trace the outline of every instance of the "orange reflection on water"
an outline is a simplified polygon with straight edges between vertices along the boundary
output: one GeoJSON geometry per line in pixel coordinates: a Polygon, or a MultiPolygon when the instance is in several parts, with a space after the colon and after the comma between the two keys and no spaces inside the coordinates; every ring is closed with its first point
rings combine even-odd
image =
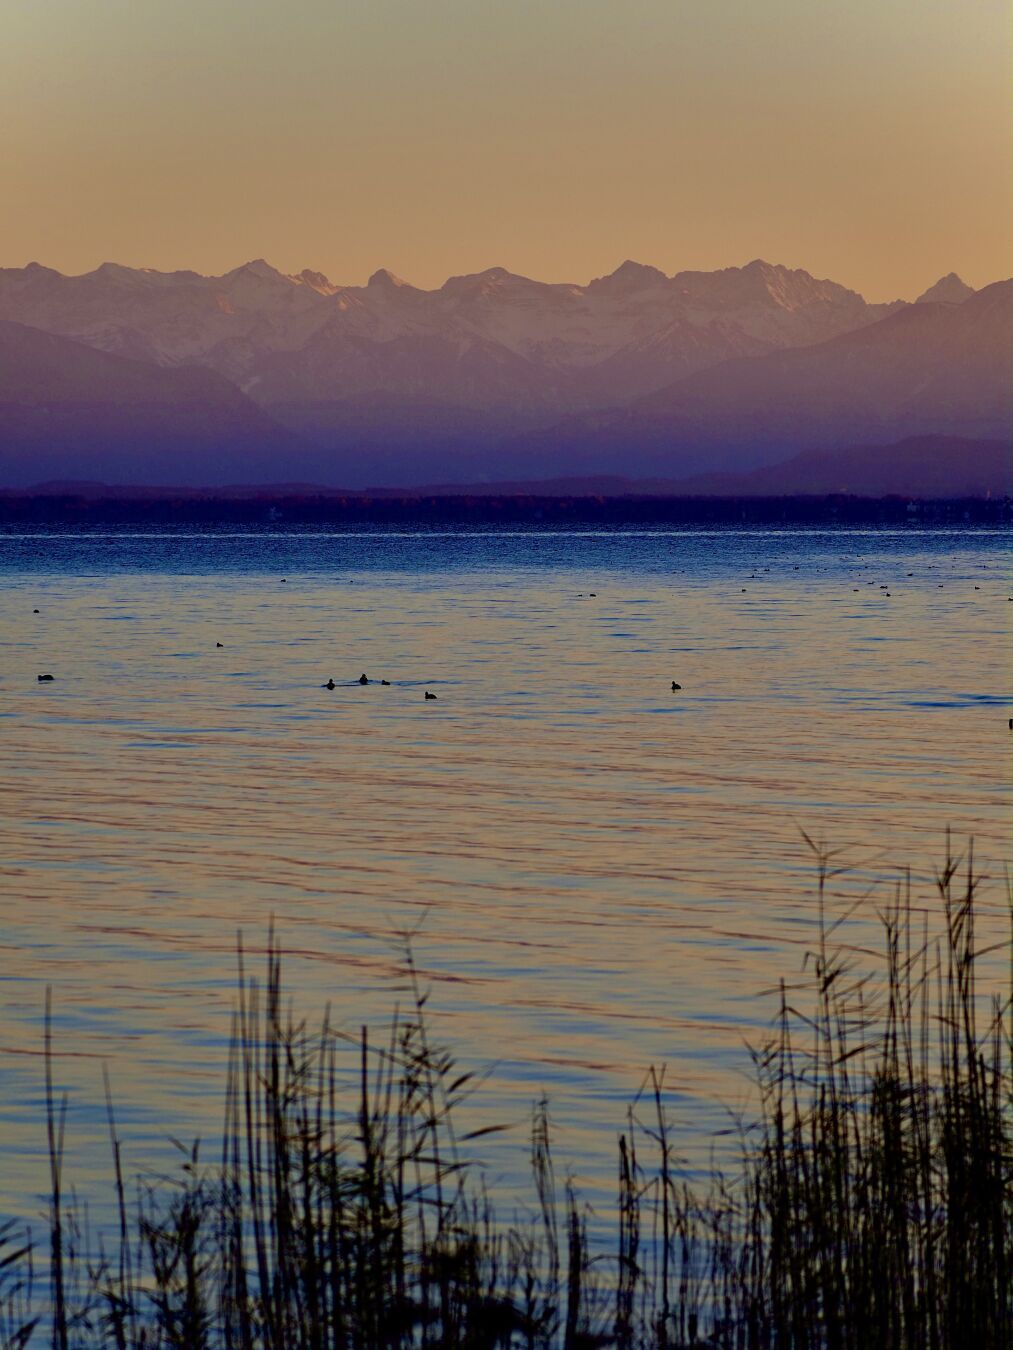
{"type": "MultiPolygon", "coordinates": [[[[544,1088],[565,1128],[564,1152],[588,1172],[601,1169],[628,1100],[649,1063],[669,1062],[676,1109],[713,1122],[710,1104],[746,1102],[744,1039],[760,1037],[773,1009],[761,992],[798,969],[813,932],[810,861],[798,828],[832,842],[858,869],[839,889],[854,896],[896,864],[930,871],[949,825],[994,873],[1004,856],[1006,590],[992,569],[974,592],[965,553],[909,580],[912,557],[895,559],[889,600],[856,566],[739,576],[639,576],[620,568],[588,579],[576,573],[361,574],[354,585],[324,577],[109,575],[10,576],[0,600],[7,659],[1,681],[5,971],[0,1000],[5,1145],[26,1164],[26,1192],[42,1189],[38,1100],[43,988],[53,985],[62,1077],[73,1093],[70,1141],[78,1181],[104,1165],[100,1061],[109,1063],[131,1160],[140,1166],[169,1131],[215,1134],[233,995],[236,931],[256,950],[275,916],[298,1009],[315,1016],[328,1000],[339,1025],[382,1020],[404,988],[397,934],[417,927],[415,955],[433,986],[433,1022],[468,1064],[496,1064],[481,1101],[485,1117],[518,1119],[544,1088]]],[[[874,894],[849,932],[873,944],[874,894]]]]}

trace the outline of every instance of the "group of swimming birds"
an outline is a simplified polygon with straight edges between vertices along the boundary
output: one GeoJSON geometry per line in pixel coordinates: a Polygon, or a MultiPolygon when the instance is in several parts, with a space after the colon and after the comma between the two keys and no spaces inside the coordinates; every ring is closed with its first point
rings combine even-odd
{"type": "MultiPolygon", "coordinates": [[[[358,679],[352,683],[364,686],[377,681],[371,681],[364,672],[358,679]]],[[[38,682],[52,682],[55,678],[50,672],[37,675],[38,682]]],[[[322,687],[331,691],[339,686],[332,677],[322,687]]],[[[428,690],[424,691],[424,700],[435,701],[438,696],[428,690]]],[[[386,679],[380,679],[379,684],[383,686],[390,686],[391,682],[386,679]]],[[[225,645],[216,641],[216,648],[221,648],[225,645]]],[[[676,689],[682,687],[673,683],[672,688],[676,689]]]]}
{"type": "MultiPolygon", "coordinates": [[[[371,681],[364,672],[358,679],[352,683],[364,686],[377,681],[371,681]]],[[[332,677],[321,687],[331,691],[339,686],[332,677]]],[[[424,699],[430,701],[434,701],[439,697],[428,690],[424,691],[424,699]]],[[[391,682],[386,679],[381,679],[378,683],[382,686],[390,686],[391,682]]]]}
{"type": "MultiPolygon", "coordinates": [[[[357,680],[349,683],[365,686],[378,681],[371,681],[366,674],[362,673],[357,680]]],[[[340,686],[332,677],[320,687],[332,691],[340,686]]],[[[55,678],[50,672],[37,675],[38,682],[53,682],[55,678]]],[[[438,696],[427,689],[424,692],[424,701],[436,701],[438,696]]],[[[682,685],[672,680],[671,687],[672,692],[681,691],[682,685]]],[[[879,590],[885,593],[886,598],[890,598],[890,593],[886,585],[880,585],[879,590]]],[[[390,687],[391,683],[388,679],[381,679],[378,683],[382,686],[390,687]]],[[[1013,732],[1013,718],[1009,718],[1009,729],[1013,732]]],[[[224,644],[216,641],[216,648],[223,648],[224,644]]],[[[865,585],[874,586],[876,582],[868,581],[865,585]]],[[[589,592],[590,597],[595,597],[597,593],[589,592]]],[[[41,612],[37,609],[33,609],[34,615],[41,612]]],[[[856,587],[852,589],[857,593],[860,589],[856,587]]],[[[975,585],[974,590],[980,590],[979,586],[975,585]]],[[[769,572],[770,568],[764,568],[765,572],[769,572]]],[[[908,576],[914,576],[909,571],[908,576]]],[[[583,598],[582,592],[578,598],[583,598]]],[[[1013,596],[1008,598],[1013,602],[1013,596]]],[[[288,579],[282,578],[283,583],[288,579]]],[[[797,566],[793,570],[800,570],[797,566]]],[[[756,579],[755,574],[751,579],[756,579]]]]}
{"type": "MultiPolygon", "coordinates": [[[[366,674],[362,673],[359,679],[350,683],[366,686],[377,681],[371,681],[366,674]]],[[[321,687],[328,690],[333,690],[339,687],[333,678],[329,678],[321,687]]],[[[51,674],[46,673],[37,675],[38,682],[53,682],[55,677],[51,674]]],[[[424,693],[424,701],[436,701],[438,696],[427,689],[424,693]]],[[[682,685],[674,681],[670,684],[672,691],[682,690],[682,685]]],[[[382,686],[390,687],[391,683],[388,679],[381,679],[378,683],[382,686]]],[[[216,641],[216,648],[222,648],[224,644],[216,641]]]]}

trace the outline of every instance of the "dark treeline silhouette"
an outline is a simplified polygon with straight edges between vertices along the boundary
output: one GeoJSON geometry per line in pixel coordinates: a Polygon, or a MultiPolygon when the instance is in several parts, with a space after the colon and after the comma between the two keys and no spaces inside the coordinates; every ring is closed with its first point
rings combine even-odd
{"type": "Polygon", "coordinates": [[[1013,1345],[1013,1156],[1010,997],[981,990],[975,868],[948,856],[936,877],[938,907],[915,905],[908,879],[884,903],[878,974],[862,968],[828,902],[831,855],[819,849],[815,938],[799,980],[781,984],[773,1032],[752,1058],[759,1095],[758,1120],[741,1128],[741,1162],[692,1186],[678,1163],[679,1142],[666,1115],[663,1075],[650,1073],[618,1137],[615,1209],[595,1225],[607,1235],[589,1239],[589,1211],[571,1185],[559,1183],[546,1104],[535,1106],[531,1136],[531,1196],[526,1212],[497,1213],[475,1160],[483,1137],[500,1126],[459,1133],[459,1106],[475,1084],[429,1036],[423,987],[407,947],[408,1006],[380,1041],[295,1021],[283,1000],[280,949],[272,936],[262,983],[240,965],[222,1140],[212,1161],[197,1146],[183,1151],[178,1178],[142,1180],[133,1199],[110,1104],[116,1230],[89,1246],[65,1182],[65,1112],[55,1093],[47,1017],[46,1090],[52,1187],[47,1290],[33,1288],[27,1248],[12,1241],[0,1256],[0,1345],[129,1350],[405,1350],[409,1347],[525,1347],[529,1350],[695,1346],[739,1350],[950,1350],[1013,1345]]]}
{"type": "Polygon", "coordinates": [[[764,497],[731,497],[464,495],[293,493],[248,490],[233,496],[191,490],[185,493],[104,495],[100,492],[64,493],[0,493],[0,522],[47,525],[182,524],[371,525],[566,525],[793,526],[887,526],[912,525],[995,526],[1013,523],[1013,501],[1008,497],[923,500],[900,497],[868,498],[847,495],[764,497]]]}

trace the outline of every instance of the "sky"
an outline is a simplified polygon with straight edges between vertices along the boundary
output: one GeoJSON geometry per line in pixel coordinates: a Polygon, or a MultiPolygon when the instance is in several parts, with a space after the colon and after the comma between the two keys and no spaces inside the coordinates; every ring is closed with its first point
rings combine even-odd
{"type": "Polygon", "coordinates": [[[72,273],[106,262],[217,273],[261,255],[286,272],[317,268],[341,284],[359,284],[381,265],[423,287],[494,265],[546,280],[586,282],[630,257],[671,271],[741,265],[758,256],[833,278],[876,300],[911,298],[950,269],[976,287],[1010,273],[1013,214],[1008,80],[1013,23],[1003,0],[287,0],[3,0],[0,72],[0,266],[37,261],[72,273]]]}

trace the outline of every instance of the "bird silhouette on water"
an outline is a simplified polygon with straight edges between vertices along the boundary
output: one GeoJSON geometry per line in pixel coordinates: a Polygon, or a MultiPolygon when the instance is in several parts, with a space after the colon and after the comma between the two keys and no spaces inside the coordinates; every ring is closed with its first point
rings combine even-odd
{"type": "Polygon", "coordinates": [[[671,685],[672,691],[678,691],[682,689],[682,685],[676,682],[674,680],[671,685]]]}
{"type": "Polygon", "coordinates": [[[364,673],[359,676],[358,683],[361,685],[368,685],[370,681],[365,673],[364,673]]]}
{"type": "Polygon", "coordinates": [[[51,674],[39,674],[37,678],[39,682],[53,682],[55,677],[51,674]]]}
{"type": "Polygon", "coordinates": [[[336,686],[335,681],[331,677],[322,687],[329,690],[333,690],[336,686]]]}
{"type": "Polygon", "coordinates": [[[223,648],[224,643],[223,645],[221,642],[216,642],[216,648],[220,649],[223,648]]]}
{"type": "Polygon", "coordinates": [[[424,694],[424,699],[428,701],[437,699],[437,695],[434,694],[427,690],[426,690],[424,694]]]}

